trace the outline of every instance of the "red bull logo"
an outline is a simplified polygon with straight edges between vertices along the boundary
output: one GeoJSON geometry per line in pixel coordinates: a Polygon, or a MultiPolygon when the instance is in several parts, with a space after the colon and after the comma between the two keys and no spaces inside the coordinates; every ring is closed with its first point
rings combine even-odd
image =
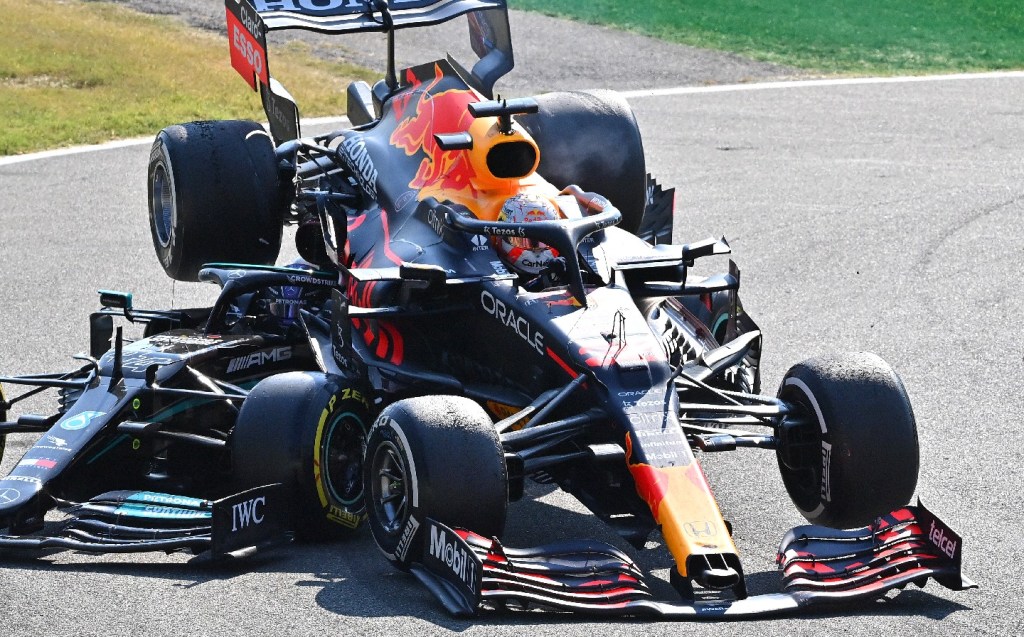
{"type": "MultiPolygon", "coordinates": [[[[433,90],[444,76],[440,67],[435,67],[436,77],[431,83],[415,91],[419,98],[415,103],[415,111],[400,121],[390,138],[390,143],[412,157],[422,152],[424,156],[409,187],[420,191],[419,200],[433,195],[439,199],[452,198],[452,193],[469,193],[470,197],[476,195],[472,181],[476,175],[466,151],[443,151],[433,136],[437,133],[467,132],[474,119],[468,112],[468,104],[480,101],[480,96],[472,90],[454,89],[432,94],[433,90]]],[[[400,117],[408,111],[407,107],[396,110],[400,117]]]]}

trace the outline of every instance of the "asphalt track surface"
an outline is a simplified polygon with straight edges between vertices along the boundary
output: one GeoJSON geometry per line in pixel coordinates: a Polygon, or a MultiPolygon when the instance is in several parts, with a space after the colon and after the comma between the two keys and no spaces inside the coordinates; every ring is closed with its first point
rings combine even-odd
{"type": "MultiPolygon", "coordinates": [[[[743,272],[743,302],[765,332],[765,387],[771,392],[789,366],[814,354],[869,349],[891,362],[902,376],[915,407],[922,449],[919,497],[965,537],[965,571],[983,586],[979,591],[952,593],[933,583],[873,602],[780,619],[706,627],[603,621],[537,614],[489,615],[475,622],[451,619],[413,579],[388,567],[366,533],[337,545],[294,545],[233,569],[200,568],[181,555],[89,556],[64,552],[37,558],[1,555],[0,635],[518,635],[665,634],[860,635],[1014,635],[1024,631],[1020,600],[1024,595],[1018,572],[1024,501],[1020,417],[1024,392],[1024,284],[1020,279],[1024,260],[1024,78],[992,78],[922,83],[827,86],[634,98],[631,102],[644,132],[649,168],[665,184],[677,187],[677,241],[727,235],[743,272]]],[[[132,146],[0,166],[0,271],[3,277],[3,308],[0,314],[0,371],[11,374],[70,369],[69,355],[87,349],[87,320],[99,288],[133,290],[138,307],[186,306],[212,300],[213,288],[171,283],[154,259],[145,214],[147,146],[132,146]]],[[[724,513],[733,523],[752,594],[771,592],[779,584],[772,557],[783,532],[801,521],[787,499],[771,453],[745,450],[701,458],[724,513]]],[[[533,498],[512,505],[506,542],[526,546],[560,538],[592,537],[625,545],[566,495],[532,487],[533,498]]],[[[641,566],[663,579],[672,564],[661,547],[634,554],[641,566]]],[[[28,435],[12,436],[1,468],[9,470],[33,439],[28,435]]],[[[670,597],[668,585],[655,579],[656,591],[670,597]]]]}

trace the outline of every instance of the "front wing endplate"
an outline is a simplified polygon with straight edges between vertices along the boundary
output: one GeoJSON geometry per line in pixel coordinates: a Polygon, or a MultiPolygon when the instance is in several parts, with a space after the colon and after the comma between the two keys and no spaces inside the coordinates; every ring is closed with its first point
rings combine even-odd
{"type": "Polygon", "coordinates": [[[70,516],[55,532],[20,536],[0,535],[0,549],[37,551],[52,550],[73,550],[95,553],[121,553],[190,551],[194,554],[207,554],[214,561],[237,559],[286,541],[287,497],[280,483],[255,488],[215,501],[185,496],[144,491],[112,491],[97,496],[84,503],[66,503],[65,512],[70,516]]]}

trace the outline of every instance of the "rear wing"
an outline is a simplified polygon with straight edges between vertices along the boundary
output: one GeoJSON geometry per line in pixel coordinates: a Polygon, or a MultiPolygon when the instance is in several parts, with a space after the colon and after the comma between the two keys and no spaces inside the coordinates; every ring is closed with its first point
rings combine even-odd
{"type": "Polygon", "coordinates": [[[225,0],[228,38],[230,43],[232,65],[252,87],[260,92],[272,135],[277,145],[300,137],[298,109],[293,98],[269,72],[266,33],[273,30],[299,29],[331,34],[362,32],[383,32],[389,34],[387,85],[392,90],[398,86],[395,69],[394,32],[399,29],[438,24],[468,13],[473,52],[479,57],[471,72],[480,92],[490,98],[494,83],[514,66],[507,17],[506,0],[225,0]]]}
{"type": "Polygon", "coordinates": [[[435,24],[449,20],[469,12],[487,9],[506,9],[506,0],[390,0],[386,3],[379,0],[331,0],[316,2],[309,0],[251,0],[256,12],[260,15],[268,30],[291,29],[295,28],[328,33],[374,32],[435,24]],[[385,6],[389,17],[385,17],[385,6]]]}
{"type": "Polygon", "coordinates": [[[267,50],[266,33],[268,29],[256,8],[247,0],[225,0],[227,31],[230,47],[232,66],[249,84],[252,89],[260,92],[264,110],[268,118],[270,132],[277,144],[300,137],[298,108],[290,94],[270,75],[267,50]]]}

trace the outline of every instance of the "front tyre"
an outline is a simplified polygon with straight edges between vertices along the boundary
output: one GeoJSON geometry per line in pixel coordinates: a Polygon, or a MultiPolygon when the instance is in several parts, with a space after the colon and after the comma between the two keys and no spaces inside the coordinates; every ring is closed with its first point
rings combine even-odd
{"type": "Polygon", "coordinates": [[[479,405],[466,398],[451,396],[425,396],[398,401],[385,409],[374,424],[368,438],[364,472],[368,522],[375,541],[390,562],[404,571],[421,558],[423,546],[417,531],[428,517],[453,528],[461,527],[488,537],[501,535],[504,529],[507,505],[507,471],[502,448],[490,419],[479,405]]]}
{"type": "MultiPolygon", "coordinates": [[[[7,413],[3,406],[6,405],[5,398],[2,386],[0,386],[0,422],[6,421],[7,413]]],[[[0,462],[2,462],[5,450],[6,440],[6,434],[0,434],[0,462]]]]}
{"type": "Polygon", "coordinates": [[[365,500],[363,492],[362,462],[365,451],[366,433],[370,423],[367,401],[361,392],[343,384],[339,379],[315,372],[289,372],[268,377],[256,385],[243,403],[231,436],[233,470],[239,490],[279,482],[289,491],[296,536],[308,540],[326,540],[344,537],[359,527],[365,518],[365,500]]]}
{"type": "Polygon", "coordinates": [[[205,121],[169,126],[159,133],[152,146],[148,174],[149,217],[153,244],[161,264],[167,274],[176,280],[195,281],[202,266],[210,262],[229,262],[268,265],[275,263],[281,245],[284,214],[288,205],[282,190],[273,143],[260,124],[249,121],[205,121]]]}
{"type": "Polygon", "coordinates": [[[870,524],[878,516],[904,506],[910,499],[916,487],[919,467],[919,445],[914,415],[903,384],[892,368],[876,355],[868,353],[853,353],[811,359],[794,366],[785,376],[778,394],[783,401],[796,407],[796,414],[786,418],[778,431],[777,456],[784,484],[798,510],[810,523],[839,528],[850,528],[870,524]]]}

